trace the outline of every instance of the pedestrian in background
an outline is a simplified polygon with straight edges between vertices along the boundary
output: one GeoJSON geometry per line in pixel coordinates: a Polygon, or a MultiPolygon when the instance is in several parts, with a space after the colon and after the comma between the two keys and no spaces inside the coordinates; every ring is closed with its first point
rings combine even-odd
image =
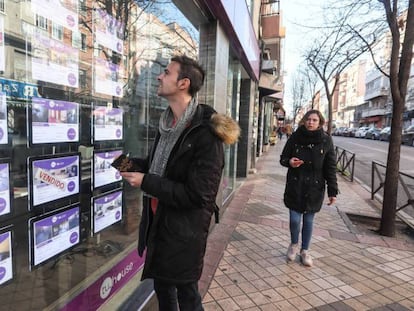
{"type": "Polygon", "coordinates": [[[285,129],[285,133],[288,140],[289,138],[292,134],[292,128],[291,124],[287,123],[289,124],[286,124],[285,129]]]}
{"type": "Polygon", "coordinates": [[[120,174],[133,186],[139,187],[144,191],[142,216],[140,225],[138,251],[141,256],[147,250],[142,279],[154,278],[154,289],[157,295],[160,311],[178,310],[185,311],[198,311],[203,310],[201,297],[198,290],[198,282],[201,277],[208,233],[212,215],[217,207],[215,202],[224,165],[224,152],[223,143],[231,144],[237,141],[240,131],[238,124],[231,118],[217,113],[212,107],[197,103],[196,94],[203,84],[205,73],[201,66],[194,60],[185,56],[175,56],[158,78],[159,84],[157,94],[167,100],[169,105],[160,117],[158,133],[148,159],[134,159],[135,163],[142,167],[141,172],[125,172],[120,174]]]}
{"type": "Polygon", "coordinates": [[[279,126],[277,130],[277,132],[279,140],[281,140],[283,136],[283,127],[281,126],[279,126]]]}
{"type": "Polygon", "coordinates": [[[313,266],[313,261],[309,251],[313,228],[313,224],[315,213],[319,212],[322,206],[325,195],[326,185],[327,185],[328,196],[329,200],[327,204],[331,205],[335,203],[338,192],[338,188],[336,174],[336,159],[334,147],[332,139],[323,129],[325,121],[321,113],[317,110],[309,110],[300,121],[298,129],[291,136],[286,143],[280,157],[280,164],[288,168],[284,198],[284,202],[289,210],[289,223],[291,244],[288,246],[287,257],[288,261],[294,261],[299,253],[302,264],[306,266],[313,266]],[[301,247],[299,252],[299,237],[301,231],[302,235],[301,247]]]}

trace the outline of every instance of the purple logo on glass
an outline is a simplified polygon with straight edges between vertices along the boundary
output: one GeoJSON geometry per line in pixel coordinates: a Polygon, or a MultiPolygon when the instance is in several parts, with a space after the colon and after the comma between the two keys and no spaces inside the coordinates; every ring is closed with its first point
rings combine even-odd
{"type": "Polygon", "coordinates": [[[120,179],[121,175],[120,177],[120,172],[118,171],[116,171],[115,176],[116,179],[120,179]]]}
{"type": "Polygon", "coordinates": [[[5,199],[1,198],[0,199],[0,213],[4,211],[6,207],[6,203],[5,199]]]}
{"type": "Polygon", "coordinates": [[[120,138],[122,133],[121,130],[122,129],[117,129],[116,132],[116,137],[119,138],[120,138]]]}
{"type": "Polygon", "coordinates": [[[72,73],[71,72],[68,76],[68,81],[70,85],[75,85],[76,83],[76,78],[74,74],[72,73]]]}
{"type": "Polygon", "coordinates": [[[120,42],[118,42],[117,45],[117,51],[120,52],[122,51],[122,46],[120,42]]]}
{"type": "Polygon", "coordinates": [[[121,94],[121,90],[120,86],[117,86],[116,89],[116,94],[119,95],[121,94]]]}
{"type": "Polygon", "coordinates": [[[0,140],[3,138],[4,134],[4,132],[2,128],[0,128],[0,140]]]}
{"type": "Polygon", "coordinates": [[[6,273],[6,269],[4,267],[0,267],[0,279],[1,281],[4,277],[6,273]]]}
{"type": "Polygon", "coordinates": [[[120,211],[117,211],[115,215],[115,217],[117,220],[120,219],[121,214],[120,211]]]}
{"type": "Polygon", "coordinates": [[[67,136],[69,140],[73,140],[75,138],[76,134],[76,133],[75,129],[71,128],[70,128],[67,133],[67,136]]]}
{"type": "Polygon", "coordinates": [[[73,27],[75,24],[74,17],[72,15],[68,15],[66,18],[67,24],[71,27],[73,27]]]}
{"type": "Polygon", "coordinates": [[[78,240],[78,234],[77,232],[73,232],[70,236],[70,243],[73,244],[77,242],[78,240]]]}
{"type": "Polygon", "coordinates": [[[67,186],[68,191],[71,192],[75,189],[75,183],[74,181],[70,181],[67,186]]]}

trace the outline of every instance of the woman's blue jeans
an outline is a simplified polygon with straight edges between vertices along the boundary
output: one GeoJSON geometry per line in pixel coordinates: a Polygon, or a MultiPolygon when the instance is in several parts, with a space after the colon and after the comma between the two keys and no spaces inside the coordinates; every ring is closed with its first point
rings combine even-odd
{"type": "Polygon", "coordinates": [[[291,244],[298,244],[299,240],[299,236],[301,229],[301,223],[303,217],[302,235],[302,239],[301,250],[308,250],[310,245],[312,235],[313,227],[313,220],[316,213],[300,213],[296,211],[290,209],[290,218],[289,225],[291,237],[291,244]]]}

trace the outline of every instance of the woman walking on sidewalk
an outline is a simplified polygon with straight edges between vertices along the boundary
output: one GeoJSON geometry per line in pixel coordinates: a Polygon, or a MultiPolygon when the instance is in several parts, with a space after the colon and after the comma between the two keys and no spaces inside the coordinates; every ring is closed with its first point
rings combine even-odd
{"type": "Polygon", "coordinates": [[[290,224],[289,222],[291,242],[287,252],[287,257],[288,261],[294,261],[299,250],[299,235],[302,230],[302,239],[300,251],[300,258],[303,265],[308,266],[313,266],[312,258],[309,253],[309,248],[311,240],[315,213],[319,212],[324,200],[326,184],[328,189],[329,205],[335,204],[338,188],[336,176],[336,158],[332,139],[329,134],[324,132],[323,127],[325,121],[321,113],[317,110],[311,110],[307,112],[299,123],[299,127],[291,136],[286,143],[280,157],[280,164],[288,168],[284,198],[284,203],[289,208],[290,224]],[[303,219],[303,225],[301,231],[301,225],[303,219]]]}

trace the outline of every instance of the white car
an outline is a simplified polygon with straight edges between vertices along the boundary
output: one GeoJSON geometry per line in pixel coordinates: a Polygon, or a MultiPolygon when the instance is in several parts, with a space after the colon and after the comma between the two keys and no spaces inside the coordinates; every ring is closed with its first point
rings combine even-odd
{"type": "Polygon", "coordinates": [[[371,127],[362,126],[364,127],[360,127],[355,133],[355,137],[360,138],[365,138],[366,131],[367,132],[370,128],[371,127]]]}

